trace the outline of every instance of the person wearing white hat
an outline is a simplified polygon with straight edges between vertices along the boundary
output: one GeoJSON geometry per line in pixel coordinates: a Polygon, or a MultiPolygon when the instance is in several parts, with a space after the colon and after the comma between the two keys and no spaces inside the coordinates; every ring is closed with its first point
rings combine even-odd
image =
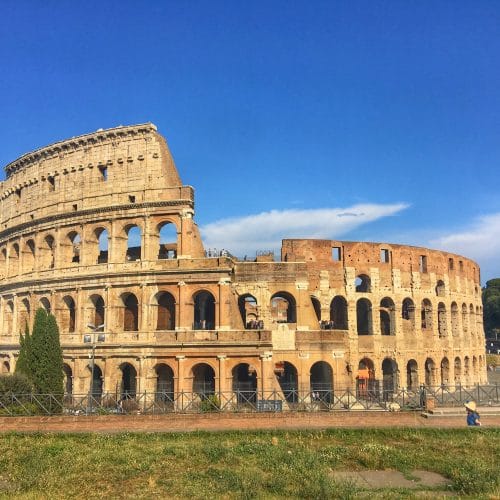
{"type": "Polygon", "coordinates": [[[476,404],[473,400],[464,404],[465,407],[467,412],[467,425],[470,426],[481,426],[480,417],[479,413],[476,410],[476,404]]]}

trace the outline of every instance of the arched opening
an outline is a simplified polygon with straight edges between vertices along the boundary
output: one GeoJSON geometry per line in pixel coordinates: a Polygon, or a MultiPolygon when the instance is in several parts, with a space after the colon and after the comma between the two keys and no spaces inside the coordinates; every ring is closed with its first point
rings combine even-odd
{"type": "Polygon", "coordinates": [[[209,291],[200,291],[194,295],[194,330],[210,330],[215,328],[215,298],[209,291]]]}
{"type": "Polygon", "coordinates": [[[338,330],[348,330],[348,305],[346,299],[342,296],[337,296],[333,298],[330,307],[330,320],[332,324],[332,328],[338,330]]]}
{"type": "Polygon", "coordinates": [[[126,261],[136,261],[141,259],[141,229],[136,225],[131,225],[124,228],[127,236],[127,240],[126,261]]]}
{"type": "Polygon", "coordinates": [[[99,264],[107,263],[109,259],[109,238],[107,229],[103,228],[97,228],[94,233],[97,243],[97,259],[96,263],[99,264]]]}
{"type": "Polygon", "coordinates": [[[99,295],[90,295],[90,300],[92,307],[90,322],[96,327],[100,326],[105,324],[105,306],[104,299],[99,295]]]}
{"type": "Polygon", "coordinates": [[[21,300],[19,308],[18,328],[19,332],[25,332],[26,328],[30,325],[30,304],[29,299],[25,298],[21,300]]]}
{"type": "Polygon", "coordinates": [[[136,397],[137,372],[134,366],[129,363],[123,363],[120,367],[121,373],[122,373],[120,389],[121,399],[132,399],[136,397]]]}
{"type": "Polygon", "coordinates": [[[92,375],[92,370],[91,366],[88,366],[89,374],[92,378],[90,383],[90,392],[93,398],[99,401],[102,395],[103,383],[102,369],[98,365],[94,365],[93,374],[93,378],[92,375]]]}
{"type": "Polygon", "coordinates": [[[54,239],[52,235],[48,235],[42,240],[42,244],[40,248],[40,256],[39,254],[40,263],[39,264],[41,269],[53,269],[55,264],[54,247],[54,239]]]}
{"type": "Polygon", "coordinates": [[[413,300],[409,298],[404,298],[402,305],[402,319],[403,331],[406,333],[414,331],[415,325],[415,306],[413,300]]]}
{"type": "Polygon", "coordinates": [[[357,276],[355,280],[355,288],[356,292],[363,293],[367,293],[371,292],[371,280],[369,276],[365,274],[360,274],[362,275],[357,276]]]}
{"type": "Polygon", "coordinates": [[[49,299],[45,298],[47,297],[42,297],[39,302],[41,308],[42,306],[49,315],[51,312],[51,305],[49,299]]]}
{"type": "Polygon", "coordinates": [[[454,361],[454,381],[455,385],[460,385],[461,383],[462,370],[461,367],[461,359],[457,356],[454,361]]]}
{"type": "Polygon", "coordinates": [[[196,365],[192,367],[193,387],[193,392],[201,396],[207,396],[215,392],[215,372],[213,368],[209,365],[205,363],[201,363],[196,365]]]}
{"type": "Polygon", "coordinates": [[[442,280],[438,280],[435,290],[436,292],[436,296],[440,297],[444,297],[445,295],[445,285],[443,281],[442,280]]]}
{"type": "Polygon", "coordinates": [[[11,336],[14,332],[14,323],[13,325],[14,317],[14,306],[13,301],[10,300],[6,302],[4,309],[4,322],[3,326],[4,332],[11,336]]]}
{"type": "Polygon", "coordinates": [[[321,320],[321,304],[319,300],[315,297],[311,296],[311,300],[316,317],[318,322],[322,321],[321,320]]]}
{"type": "MultiPolygon", "coordinates": [[[[16,276],[19,272],[19,263],[20,249],[18,244],[14,243],[10,248],[8,255],[8,274],[16,276]]],[[[7,273],[7,268],[6,271],[7,273]]]]}
{"type": "Polygon", "coordinates": [[[423,299],[421,307],[421,326],[422,330],[432,330],[433,326],[432,325],[432,305],[429,299],[423,299]]]}
{"type": "Polygon", "coordinates": [[[474,381],[477,382],[479,374],[478,365],[478,361],[476,356],[473,356],[472,364],[473,370],[474,381]]]}
{"type": "Polygon", "coordinates": [[[167,222],[162,224],[158,226],[159,242],[158,259],[173,259],[177,258],[177,230],[176,226],[172,223],[167,222]]]}
{"type": "Polygon", "coordinates": [[[465,356],[464,361],[464,371],[465,385],[470,385],[470,358],[467,356],[465,356]]]}
{"type": "Polygon", "coordinates": [[[5,247],[1,249],[0,254],[0,277],[5,277],[7,274],[7,250],[5,247]]]}
{"type": "Polygon", "coordinates": [[[60,327],[63,332],[73,333],[75,331],[76,317],[76,310],[75,303],[74,299],[70,296],[65,296],[63,299],[63,308],[60,327]]]}
{"type": "Polygon", "coordinates": [[[69,249],[69,261],[72,263],[80,263],[81,239],[80,235],[76,232],[73,231],[68,234],[69,245],[68,243],[69,249]]]}
{"type": "Polygon", "coordinates": [[[173,371],[171,367],[165,364],[160,364],[155,367],[156,379],[156,393],[155,400],[158,402],[169,402],[173,401],[174,397],[174,375],[173,371]]]}
{"type": "Polygon", "coordinates": [[[454,301],[451,305],[451,322],[452,336],[456,337],[459,336],[459,313],[457,304],[454,301]]]}
{"type": "Polygon", "coordinates": [[[311,394],[314,394],[313,399],[317,399],[326,403],[330,403],[333,389],[333,371],[331,366],[327,362],[319,361],[312,365],[310,372],[310,386],[311,394]]]}
{"type": "Polygon", "coordinates": [[[468,325],[467,310],[467,306],[464,302],[462,305],[462,329],[464,336],[466,336],[468,331],[468,325]]]}
{"type": "Polygon", "coordinates": [[[157,295],[157,319],[156,330],[175,330],[175,300],[172,294],[166,292],[162,292],[157,295]]]}
{"type": "Polygon", "coordinates": [[[254,402],[256,398],[257,383],[256,370],[247,363],[242,363],[235,366],[232,371],[232,390],[237,396],[238,403],[254,402]]]}
{"type": "Polygon", "coordinates": [[[274,294],[271,298],[271,312],[272,320],[278,323],[296,323],[296,304],[295,299],[292,295],[287,292],[279,292],[274,294]]]}
{"type": "Polygon", "coordinates": [[[30,239],[25,242],[23,251],[22,260],[23,272],[28,273],[34,271],[35,261],[35,245],[34,240],[30,239]]]}
{"type": "Polygon", "coordinates": [[[64,394],[67,395],[72,395],[73,391],[73,378],[72,371],[69,365],[65,364],[63,364],[63,374],[64,380],[63,378],[64,394]]]}
{"type": "Polygon", "coordinates": [[[425,385],[430,387],[436,385],[436,369],[434,361],[430,358],[427,358],[425,362],[425,385]]]}
{"type": "Polygon", "coordinates": [[[381,301],[379,310],[380,314],[380,331],[381,335],[395,335],[395,305],[391,298],[386,297],[381,301]]]}
{"type": "Polygon", "coordinates": [[[441,362],[440,368],[441,370],[441,384],[444,388],[445,387],[449,385],[449,362],[448,358],[444,357],[441,362]]]}
{"type": "Polygon", "coordinates": [[[123,303],[124,307],[123,322],[123,331],[138,331],[139,319],[139,314],[138,301],[136,296],[131,293],[127,293],[122,296],[123,303]]]}
{"type": "Polygon", "coordinates": [[[446,308],[444,304],[439,302],[438,307],[438,334],[440,338],[442,338],[447,336],[447,325],[446,308]]]}
{"type": "Polygon", "coordinates": [[[383,386],[384,400],[388,401],[392,399],[393,395],[398,389],[398,366],[395,360],[389,358],[385,358],[382,364],[383,382],[383,386]]]}
{"type": "Polygon", "coordinates": [[[238,297],[238,305],[243,324],[244,324],[246,329],[255,329],[262,328],[261,323],[258,318],[259,318],[256,298],[249,294],[245,294],[238,297]]]}
{"type": "Polygon", "coordinates": [[[362,298],[357,301],[356,305],[357,327],[357,331],[358,335],[370,335],[373,333],[372,328],[372,309],[370,301],[368,299],[362,298]]]}
{"type": "Polygon", "coordinates": [[[5,361],[1,363],[0,368],[0,373],[5,374],[11,373],[10,372],[10,363],[7,361],[5,361]]]}
{"type": "Polygon", "coordinates": [[[378,388],[375,376],[375,367],[373,361],[368,358],[363,358],[358,365],[358,372],[356,378],[357,395],[361,398],[366,399],[376,397],[378,393],[378,388]]]}
{"type": "Polygon", "coordinates": [[[407,364],[407,386],[408,390],[417,390],[419,386],[418,371],[418,365],[415,359],[410,359],[407,364]]]}
{"type": "Polygon", "coordinates": [[[471,336],[475,336],[475,329],[476,325],[475,320],[474,308],[472,304],[470,304],[469,311],[469,320],[470,332],[471,336]]]}
{"type": "Polygon", "coordinates": [[[298,401],[298,375],[297,370],[294,365],[288,362],[284,362],[278,371],[275,370],[280,387],[288,403],[294,403],[298,401]]]}

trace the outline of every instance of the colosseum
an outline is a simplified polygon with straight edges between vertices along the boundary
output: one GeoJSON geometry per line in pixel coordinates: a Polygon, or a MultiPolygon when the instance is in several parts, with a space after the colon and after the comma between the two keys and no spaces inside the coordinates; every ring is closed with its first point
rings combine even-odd
{"type": "Polygon", "coordinates": [[[205,251],[194,217],[194,189],[182,183],[166,142],[152,123],[118,127],[67,139],[24,155],[5,166],[6,180],[1,182],[0,273],[0,351],[2,372],[13,372],[19,350],[19,335],[33,320],[35,309],[42,307],[56,315],[63,349],[67,394],[161,392],[165,394],[250,391],[279,393],[287,400],[291,392],[316,397],[319,392],[347,389],[395,391],[399,388],[414,389],[422,385],[452,387],[486,383],[486,371],[479,266],[470,259],[443,251],[394,244],[301,239],[283,240],[280,259],[265,251],[251,260],[235,258],[229,251],[205,251]],[[92,371],[89,359],[93,348],[95,364],[92,371]]]}

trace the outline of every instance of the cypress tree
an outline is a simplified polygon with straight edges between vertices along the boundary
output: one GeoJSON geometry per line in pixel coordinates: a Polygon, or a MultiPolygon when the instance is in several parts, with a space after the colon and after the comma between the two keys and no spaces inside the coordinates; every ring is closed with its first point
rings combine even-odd
{"type": "Polygon", "coordinates": [[[63,393],[63,371],[62,352],[60,344],[58,328],[54,316],[46,312],[44,308],[39,308],[36,312],[33,328],[33,332],[30,341],[30,356],[29,367],[35,392],[42,394],[57,394],[59,395],[63,393]]]}
{"type": "Polygon", "coordinates": [[[47,343],[49,347],[48,354],[48,369],[47,373],[48,379],[48,384],[50,388],[50,393],[55,394],[62,395],[64,390],[64,384],[63,361],[62,351],[60,343],[60,338],[59,331],[55,316],[49,313],[47,324],[47,343]]]}

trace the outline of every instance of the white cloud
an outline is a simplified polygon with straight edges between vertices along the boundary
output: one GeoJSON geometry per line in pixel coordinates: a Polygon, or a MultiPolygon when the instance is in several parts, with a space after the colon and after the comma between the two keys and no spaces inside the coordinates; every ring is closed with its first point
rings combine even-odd
{"type": "Polygon", "coordinates": [[[474,259],[480,264],[482,271],[482,275],[487,279],[500,276],[500,212],[479,217],[473,222],[471,226],[464,230],[459,232],[449,234],[431,241],[430,244],[434,247],[457,253],[466,257],[474,259]]]}
{"type": "Polygon", "coordinates": [[[253,215],[224,219],[202,226],[201,231],[206,248],[225,248],[235,255],[253,255],[256,250],[278,250],[281,246],[281,240],[288,238],[304,238],[335,239],[362,225],[381,218],[394,215],[405,209],[409,205],[402,203],[388,205],[376,204],[360,204],[345,208],[274,210],[253,215]]]}

